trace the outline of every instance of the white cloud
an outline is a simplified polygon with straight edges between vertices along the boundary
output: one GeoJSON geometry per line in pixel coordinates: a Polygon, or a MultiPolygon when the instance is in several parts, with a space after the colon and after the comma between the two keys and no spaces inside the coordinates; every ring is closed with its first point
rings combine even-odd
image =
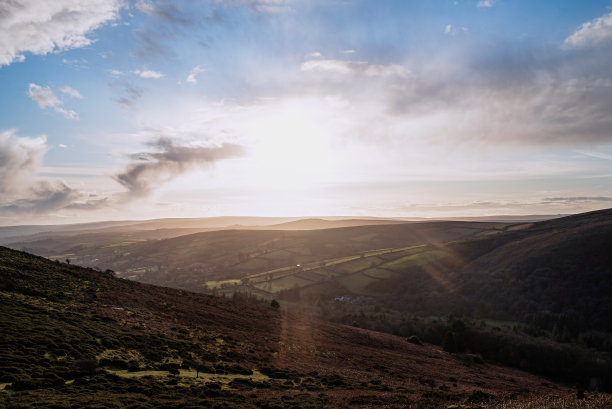
{"type": "Polygon", "coordinates": [[[493,6],[496,1],[497,0],[482,0],[477,3],[477,7],[481,7],[479,8],[486,7],[493,7],[493,6]]]}
{"type": "Polygon", "coordinates": [[[44,135],[34,138],[22,137],[18,135],[15,130],[0,131],[0,192],[4,193],[17,190],[25,184],[29,184],[30,180],[38,169],[47,150],[46,139],[44,135]]]}
{"type": "Polygon", "coordinates": [[[312,52],[314,53],[310,53],[307,57],[308,58],[321,58],[322,56],[323,55],[319,52],[312,52]]]}
{"type": "Polygon", "coordinates": [[[63,103],[47,85],[43,87],[33,83],[29,83],[28,96],[38,104],[41,109],[51,108],[62,114],[69,119],[79,119],[78,114],[72,110],[67,110],[62,107],[63,103]]]}
{"type": "Polygon", "coordinates": [[[149,15],[153,15],[155,11],[155,8],[151,2],[144,0],[139,0],[136,4],[136,8],[140,11],[144,13],[149,15]]]}
{"type": "Polygon", "coordinates": [[[607,153],[590,151],[578,150],[575,151],[578,153],[587,156],[595,158],[610,160],[612,160],[612,155],[607,153]]]}
{"type": "Polygon", "coordinates": [[[62,143],[61,142],[58,146],[61,148],[67,148],[68,146],[62,143]]]}
{"type": "Polygon", "coordinates": [[[63,104],[62,103],[48,86],[46,87],[42,87],[33,83],[29,84],[28,96],[32,99],[38,104],[41,109],[44,109],[48,107],[55,107],[63,104]]]}
{"type": "Polygon", "coordinates": [[[193,84],[197,84],[197,74],[198,74],[205,71],[205,69],[198,65],[191,70],[190,74],[186,77],[186,82],[193,84]]]}
{"type": "Polygon", "coordinates": [[[600,46],[608,44],[612,44],[612,12],[610,13],[583,24],[571,35],[565,39],[564,43],[566,46],[577,47],[600,46]]]}
{"type": "Polygon", "coordinates": [[[451,24],[447,24],[444,31],[446,35],[447,34],[450,34],[452,29],[452,25],[451,24]]]}
{"type": "Polygon", "coordinates": [[[251,0],[251,2],[257,11],[269,13],[279,13],[288,10],[289,8],[286,0],[251,0]]]}
{"type": "Polygon", "coordinates": [[[79,91],[67,85],[59,89],[61,92],[70,96],[74,98],[81,99],[82,99],[82,96],[79,91]]]}
{"type": "Polygon", "coordinates": [[[356,51],[352,49],[347,49],[349,50],[345,50],[344,49],[343,54],[354,54],[356,51]]]}
{"type": "Polygon", "coordinates": [[[164,77],[166,75],[164,73],[144,69],[146,70],[137,70],[131,71],[135,74],[138,75],[142,78],[149,79],[159,79],[164,77]]]}
{"type": "Polygon", "coordinates": [[[121,76],[125,74],[122,71],[114,69],[112,69],[108,71],[110,75],[116,78],[121,76]]]}
{"type": "Polygon", "coordinates": [[[39,55],[86,46],[93,42],[87,35],[104,24],[118,18],[118,11],[122,4],[122,0],[58,0],[41,2],[36,0],[15,0],[0,2],[0,67],[16,61],[21,61],[25,59],[24,53],[28,52],[39,55]]]}
{"type": "Polygon", "coordinates": [[[85,69],[89,68],[88,66],[88,62],[87,60],[83,58],[79,59],[74,59],[70,60],[70,59],[63,58],[61,62],[72,67],[76,69],[85,69]]]}
{"type": "Polygon", "coordinates": [[[396,64],[386,65],[370,64],[366,62],[360,62],[337,60],[317,60],[315,61],[308,61],[302,64],[301,70],[305,72],[326,72],[342,74],[359,74],[371,77],[394,76],[399,76],[401,77],[409,75],[409,71],[405,67],[396,64]]]}

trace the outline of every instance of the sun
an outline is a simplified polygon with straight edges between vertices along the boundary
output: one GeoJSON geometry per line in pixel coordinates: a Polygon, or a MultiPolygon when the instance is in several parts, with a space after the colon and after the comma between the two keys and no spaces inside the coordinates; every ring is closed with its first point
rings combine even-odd
{"type": "Polygon", "coordinates": [[[281,189],[302,188],[312,188],[333,179],[335,171],[334,166],[334,149],[330,130],[326,127],[323,119],[317,113],[302,106],[290,105],[279,110],[273,114],[260,119],[253,126],[251,130],[254,143],[250,154],[249,180],[252,186],[262,186],[281,189]]]}

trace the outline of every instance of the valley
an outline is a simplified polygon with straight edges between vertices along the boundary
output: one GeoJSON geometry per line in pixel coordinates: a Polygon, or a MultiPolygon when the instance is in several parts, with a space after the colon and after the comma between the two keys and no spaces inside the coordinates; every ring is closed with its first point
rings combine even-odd
{"type": "Polygon", "coordinates": [[[74,232],[42,232],[23,236],[9,246],[41,254],[45,259],[5,249],[2,254],[4,332],[10,335],[6,340],[4,388],[11,399],[24,391],[61,396],[73,384],[84,394],[94,380],[108,385],[111,395],[130,387],[140,391],[161,384],[169,397],[179,390],[210,389],[203,400],[236,404],[238,398],[258,407],[300,407],[294,396],[308,395],[308,407],[377,407],[388,404],[436,407],[441,404],[513,405],[546,397],[571,401],[577,390],[586,390],[605,401],[609,397],[595,392],[612,390],[611,257],[606,248],[612,240],[612,211],[606,210],[541,221],[518,222],[486,221],[366,221],[340,221],[343,226],[320,229],[321,221],[300,221],[238,229],[220,226],[194,233],[185,223],[174,230],[165,222],[145,228],[116,227],[74,232]],[[546,380],[527,380],[531,376],[544,376],[546,380]],[[23,353],[14,345],[27,345],[23,353]]]}
{"type": "Polygon", "coordinates": [[[173,408],[194,407],[274,407],[283,408],[416,406],[424,408],[449,407],[521,407],[528,402],[567,407],[602,407],[611,403],[610,395],[591,392],[577,400],[575,389],[552,380],[477,360],[470,355],[449,353],[432,344],[416,344],[398,336],[335,324],[273,308],[267,303],[252,303],[148,285],[115,278],[108,274],[0,248],[2,350],[0,405],[13,408],[36,407],[40,408],[87,407],[173,408]]]}

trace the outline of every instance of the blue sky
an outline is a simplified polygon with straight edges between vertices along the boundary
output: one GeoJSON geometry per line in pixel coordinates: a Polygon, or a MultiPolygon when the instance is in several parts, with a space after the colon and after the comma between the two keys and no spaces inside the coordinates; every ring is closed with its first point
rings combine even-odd
{"type": "Polygon", "coordinates": [[[434,216],[571,213],[609,207],[612,199],[612,12],[611,1],[422,0],[418,1],[284,0],[176,1],[154,0],[60,0],[45,3],[31,0],[0,1],[0,224],[73,222],[110,219],[234,215],[302,216],[309,215],[434,216]]]}

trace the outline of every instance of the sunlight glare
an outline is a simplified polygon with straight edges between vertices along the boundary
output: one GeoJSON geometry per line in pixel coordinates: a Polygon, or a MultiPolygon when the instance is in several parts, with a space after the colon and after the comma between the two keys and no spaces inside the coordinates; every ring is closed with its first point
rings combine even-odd
{"type": "Polygon", "coordinates": [[[334,173],[333,158],[333,151],[330,132],[322,126],[322,121],[318,114],[306,105],[300,106],[293,105],[282,108],[279,112],[259,120],[255,123],[251,130],[256,141],[252,151],[251,159],[254,165],[250,170],[248,177],[250,186],[259,186],[290,189],[311,188],[331,179],[334,173]]]}

